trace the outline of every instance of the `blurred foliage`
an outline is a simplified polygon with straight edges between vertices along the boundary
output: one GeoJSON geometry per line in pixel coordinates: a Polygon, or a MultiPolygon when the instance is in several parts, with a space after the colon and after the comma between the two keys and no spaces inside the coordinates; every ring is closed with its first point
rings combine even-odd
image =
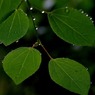
{"type": "MultiPolygon", "coordinates": [[[[91,17],[92,15],[92,19],[95,20],[95,13],[94,15],[95,5],[94,0],[67,0],[69,1],[68,5],[67,3],[63,4],[63,1],[68,1],[66,0],[29,0],[32,8],[33,6],[34,8],[33,12],[32,10],[32,14],[35,18],[36,16],[36,22],[35,22],[38,28],[38,33],[41,40],[43,44],[51,55],[55,58],[58,57],[67,57],[75,60],[79,62],[89,69],[87,70],[90,72],[91,78],[91,88],[89,92],[89,95],[95,95],[95,56],[94,58],[95,52],[95,47],[81,47],[69,44],[63,41],[56,36],[52,31],[48,23],[48,22],[46,14],[44,14],[40,13],[37,9],[50,11],[56,8],[60,8],[66,6],[68,6],[76,8],[79,10],[81,9],[88,13],[91,17]]],[[[49,59],[48,57],[42,49],[41,47],[37,47],[42,53],[43,60],[40,68],[34,75],[27,79],[21,84],[17,86],[15,85],[11,79],[7,76],[3,70],[2,65],[2,61],[5,55],[10,51],[18,47],[23,46],[32,46],[36,40],[36,32],[34,28],[33,24],[31,21],[31,14],[29,13],[27,3],[26,5],[25,3],[21,5],[21,8],[28,14],[30,21],[30,27],[26,35],[21,39],[20,39],[18,43],[14,43],[11,45],[7,47],[6,47],[2,44],[0,44],[0,95],[65,95],[77,95],[67,90],[62,88],[53,82],[51,80],[48,73],[48,63],[49,59]]]]}

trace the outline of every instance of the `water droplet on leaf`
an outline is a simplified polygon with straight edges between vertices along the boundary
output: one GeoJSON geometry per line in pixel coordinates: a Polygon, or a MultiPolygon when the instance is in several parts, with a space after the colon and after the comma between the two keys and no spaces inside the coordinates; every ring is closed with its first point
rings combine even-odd
{"type": "Polygon", "coordinates": [[[85,15],[88,17],[88,14],[85,15]]]}
{"type": "Polygon", "coordinates": [[[38,30],[38,27],[36,27],[36,30],[38,30]]]}
{"type": "Polygon", "coordinates": [[[94,21],[91,22],[94,23],[94,21]]]}
{"type": "Polygon", "coordinates": [[[65,10],[67,14],[69,11],[68,7],[64,7],[67,8],[65,10]]]}
{"type": "Polygon", "coordinates": [[[81,11],[81,13],[84,13],[84,11],[81,11]]]}
{"type": "Polygon", "coordinates": [[[91,16],[90,19],[91,20],[92,20],[91,16]]]}
{"type": "Polygon", "coordinates": [[[88,71],[88,68],[85,69],[88,71]]]}
{"type": "Polygon", "coordinates": [[[33,18],[34,22],[36,19],[37,18],[33,18]]]}
{"type": "Polygon", "coordinates": [[[42,13],[45,13],[45,11],[42,11],[42,13]]]}
{"type": "Polygon", "coordinates": [[[30,7],[30,10],[33,10],[33,7],[30,7]]]}
{"type": "Polygon", "coordinates": [[[17,39],[16,43],[20,42],[18,41],[17,39]]]}

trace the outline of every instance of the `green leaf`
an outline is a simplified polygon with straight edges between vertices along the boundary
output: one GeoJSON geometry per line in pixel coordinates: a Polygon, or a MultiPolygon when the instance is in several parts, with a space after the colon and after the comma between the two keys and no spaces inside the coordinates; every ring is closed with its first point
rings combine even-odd
{"type": "Polygon", "coordinates": [[[21,38],[25,35],[27,31],[29,26],[29,22],[28,18],[25,13],[21,10],[19,10],[21,9],[17,10],[7,19],[0,25],[0,40],[3,44],[7,46],[8,45],[9,45],[17,40],[21,38]]]}
{"type": "Polygon", "coordinates": [[[41,55],[39,51],[33,48],[32,48],[23,47],[19,48],[15,50],[14,50],[11,52],[4,58],[3,63],[3,67],[5,71],[13,80],[16,84],[19,84],[32,75],[39,69],[41,61],[41,55]]]}
{"type": "Polygon", "coordinates": [[[70,43],[72,44],[84,46],[90,46],[94,44],[95,36],[94,37],[95,33],[95,28],[92,22],[89,17],[88,17],[84,14],[83,14],[79,11],[75,10],[77,9],[69,8],[63,8],[55,10],[52,12],[48,13],[48,17],[50,25],[56,35],[65,41],[70,43]]]}
{"type": "Polygon", "coordinates": [[[49,65],[49,73],[51,78],[54,82],[58,84],[64,88],[68,89],[70,91],[83,95],[87,95],[88,91],[90,87],[90,77],[88,72],[85,67],[80,64],[77,62],[67,58],[56,58],[58,59],[54,59],[50,60],[49,65]]]}
{"type": "Polygon", "coordinates": [[[4,17],[17,8],[18,5],[20,4],[21,0],[15,0],[15,3],[14,0],[0,0],[0,23],[4,17]]]}

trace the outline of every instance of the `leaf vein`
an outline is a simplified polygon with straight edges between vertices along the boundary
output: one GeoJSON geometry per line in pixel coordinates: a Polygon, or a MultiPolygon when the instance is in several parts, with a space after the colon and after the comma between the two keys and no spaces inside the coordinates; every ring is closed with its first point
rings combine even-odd
{"type": "Polygon", "coordinates": [[[16,13],[15,13],[13,18],[12,20],[11,27],[10,25],[8,36],[7,38],[8,40],[11,32],[11,28],[12,29],[15,18],[16,17],[16,13]]]}
{"type": "Polygon", "coordinates": [[[82,89],[80,87],[73,78],[63,69],[60,65],[55,62],[58,67],[71,79],[80,90],[82,89]]]}
{"type": "Polygon", "coordinates": [[[23,61],[23,62],[19,71],[18,74],[17,78],[19,78],[19,76],[23,68],[25,63],[30,51],[28,51],[24,60],[23,61]]]}
{"type": "MultiPolygon", "coordinates": [[[[56,18],[61,22],[65,24],[67,26],[74,31],[76,31],[74,32],[78,34],[87,42],[86,38],[80,33],[77,31],[71,26],[64,21],[59,18],[55,16],[55,18],[56,18]]],[[[57,22],[56,24],[58,25],[57,22]]],[[[62,31],[62,30],[61,29],[61,31],[62,31]]]]}

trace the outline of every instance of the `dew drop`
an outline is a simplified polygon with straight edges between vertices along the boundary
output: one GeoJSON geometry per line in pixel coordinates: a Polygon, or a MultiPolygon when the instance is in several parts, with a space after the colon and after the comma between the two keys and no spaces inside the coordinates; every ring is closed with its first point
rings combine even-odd
{"type": "Polygon", "coordinates": [[[36,30],[38,30],[38,27],[36,27],[36,30]]]}
{"type": "Polygon", "coordinates": [[[88,68],[85,69],[88,71],[88,68]]]}
{"type": "Polygon", "coordinates": [[[94,23],[94,21],[91,22],[94,23]]]}
{"type": "Polygon", "coordinates": [[[33,7],[30,7],[30,10],[33,10],[33,7]]]}
{"type": "Polygon", "coordinates": [[[92,20],[92,18],[89,19],[92,20]]]}
{"type": "Polygon", "coordinates": [[[81,11],[81,13],[84,13],[84,11],[81,11]]]}
{"type": "Polygon", "coordinates": [[[36,19],[37,18],[33,18],[34,22],[36,19]]]}
{"type": "Polygon", "coordinates": [[[88,17],[88,14],[85,15],[88,17]]]}
{"type": "Polygon", "coordinates": [[[45,11],[42,11],[42,13],[45,13],[45,11]]]}
{"type": "Polygon", "coordinates": [[[67,9],[65,10],[67,14],[69,11],[68,7],[64,7],[67,9]]]}
{"type": "Polygon", "coordinates": [[[18,41],[17,39],[16,43],[20,42],[18,41]]]}
{"type": "Polygon", "coordinates": [[[40,43],[39,46],[41,45],[40,43]]]}

